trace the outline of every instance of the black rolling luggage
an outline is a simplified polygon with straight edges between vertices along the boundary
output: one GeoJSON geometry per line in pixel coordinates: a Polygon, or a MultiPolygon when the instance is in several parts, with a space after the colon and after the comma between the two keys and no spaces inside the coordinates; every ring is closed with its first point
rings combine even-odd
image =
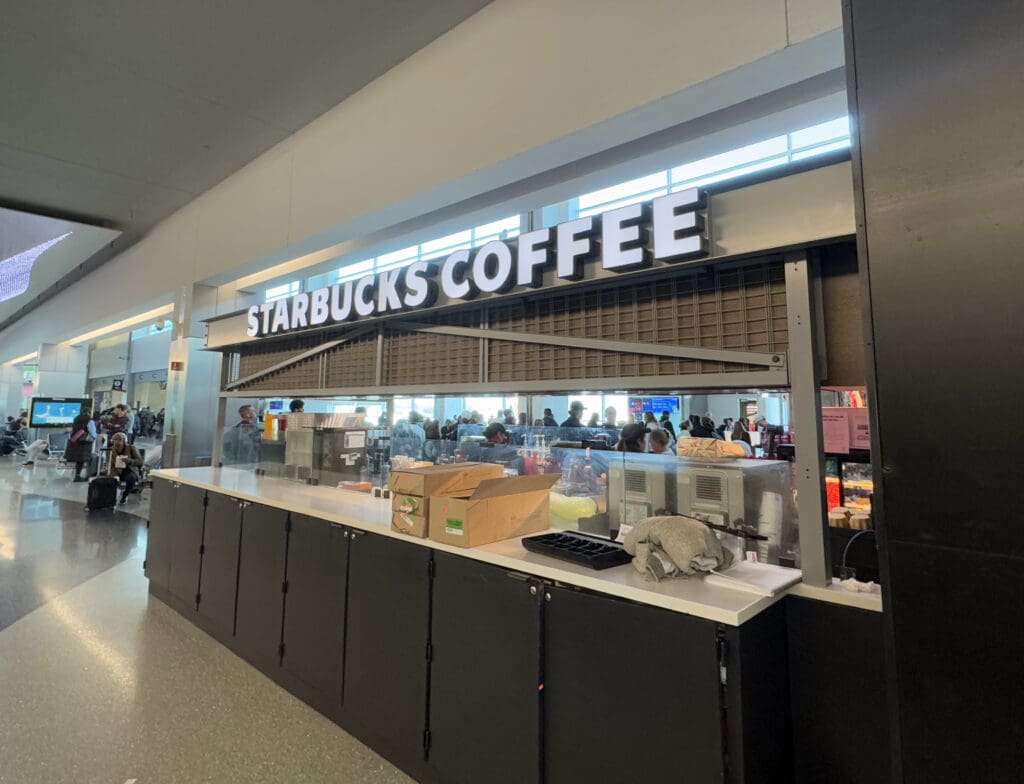
{"type": "Polygon", "coordinates": [[[92,480],[88,485],[86,511],[90,511],[116,506],[119,481],[116,477],[100,476],[92,480]]]}

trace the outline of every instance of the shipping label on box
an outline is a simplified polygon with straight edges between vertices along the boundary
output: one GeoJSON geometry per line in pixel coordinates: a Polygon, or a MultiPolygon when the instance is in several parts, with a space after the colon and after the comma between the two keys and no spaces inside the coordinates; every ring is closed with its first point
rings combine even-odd
{"type": "Polygon", "coordinates": [[[497,464],[479,463],[457,463],[391,472],[389,476],[389,487],[393,493],[414,495],[426,498],[435,495],[461,493],[467,493],[473,490],[485,479],[502,477],[504,473],[503,467],[497,464]]]}
{"type": "Polygon", "coordinates": [[[472,547],[547,530],[550,526],[549,501],[550,488],[561,478],[557,475],[548,474],[485,480],[469,496],[433,496],[430,500],[428,534],[432,540],[460,547],[472,547]]]}

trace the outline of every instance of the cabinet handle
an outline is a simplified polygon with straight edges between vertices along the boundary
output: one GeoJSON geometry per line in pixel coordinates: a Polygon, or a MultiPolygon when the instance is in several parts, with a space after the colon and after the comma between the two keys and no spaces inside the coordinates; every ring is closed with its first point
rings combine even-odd
{"type": "Polygon", "coordinates": [[[550,602],[552,599],[552,595],[548,592],[546,592],[544,596],[546,602],[550,602]]]}
{"type": "Polygon", "coordinates": [[[529,588],[530,593],[532,596],[536,596],[538,592],[537,586],[533,585],[529,588]]]}

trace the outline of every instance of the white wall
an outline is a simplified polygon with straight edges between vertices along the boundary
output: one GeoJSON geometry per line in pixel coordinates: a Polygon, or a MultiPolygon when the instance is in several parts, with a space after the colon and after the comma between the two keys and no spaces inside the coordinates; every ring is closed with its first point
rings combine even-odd
{"type": "Polygon", "coordinates": [[[168,328],[162,332],[132,340],[131,345],[131,352],[130,369],[132,373],[138,373],[150,371],[167,370],[168,366],[172,330],[168,328]]]}
{"type": "Polygon", "coordinates": [[[129,334],[124,334],[115,337],[103,339],[93,344],[89,352],[89,360],[88,377],[92,379],[110,376],[117,377],[128,374],[129,352],[129,334]]]}
{"type": "Polygon", "coordinates": [[[842,36],[814,37],[841,26],[840,0],[636,0],[627,4],[608,0],[497,0],[155,227],[147,237],[0,334],[0,361],[33,350],[42,341],[57,341],[173,300],[194,281],[224,281],[348,239],[357,238],[532,175],[841,66],[842,36]],[[698,86],[719,75],[724,79],[712,91],[698,86]],[[135,303],[112,313],[112,303],[135,303]]]}

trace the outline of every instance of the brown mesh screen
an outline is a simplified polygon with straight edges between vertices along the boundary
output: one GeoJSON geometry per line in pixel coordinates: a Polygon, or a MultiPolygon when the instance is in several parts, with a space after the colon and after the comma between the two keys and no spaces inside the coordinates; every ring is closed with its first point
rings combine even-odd
{"type": "MultiPolygon", "coordinates": [[[[750,370],[747,365],[573,348],[573,338],[581,336],[631,342],[782,353],[788,346],[785,280],[782,263],[759,263],[728,269],[670,272],[655,280],[605,285],[602,289],[506,299],[441,313],[410,316],[410,320],[441,325],[478,327],[485,321],[496,338],[502,330],[561,336],[565,345],[550,346],[489,340],[487,382],[700,374],[750,370]]],[[[439,384],[477,384],[480,380],[480,339],[386,330],[381,387],[439,384]]],[[[325,352],[323,388],[336,389],[373,387],[376,381],[376,337],[370,335],[325,352]]],[[[246,390],[321,388],[319,355],[244,386],[246,390]]],[[[323,336],[265,350],[248,345],[241,348],[238,377],[249,376],[310,348],[323,336]]]]}
{"type": "Polygon", "coordinates": [[[376,336],[369,336],[362,339],[343,344],[326,352],[326,388],[371,387],[376,383],[376,336]]]}
{"type": "Polygon", "coordinates": [[[751,368],[741,364],[679,359],[572,348],[572,337],[604,338],[630,342],[773,352],[786,351],[788,341],[783,265],[764,263],[726,270],[714,270],[688,275],[534,299],[522,299],[490,306],[490,329],[565,336],[567,346],[538,346],[492,340],[489,347],[489,381],[539,380],[573,378],[603,378],[745,371],[751,368]]]}

